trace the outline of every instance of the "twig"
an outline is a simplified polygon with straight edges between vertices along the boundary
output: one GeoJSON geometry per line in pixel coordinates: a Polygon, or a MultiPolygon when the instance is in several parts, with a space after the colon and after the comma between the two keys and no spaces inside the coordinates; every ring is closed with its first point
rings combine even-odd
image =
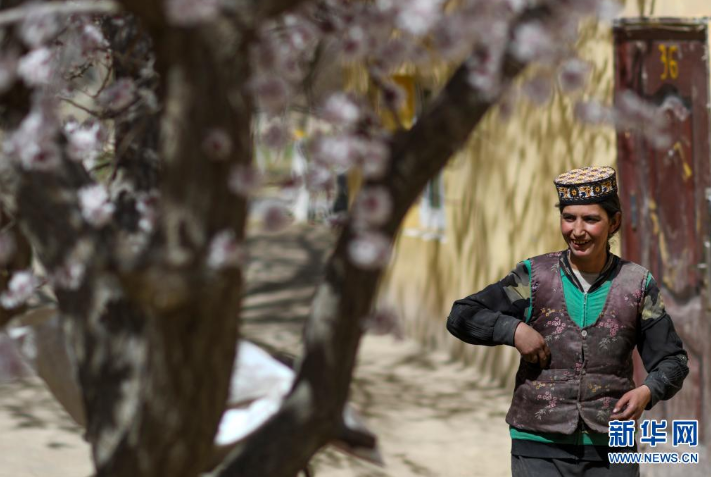
{"type": "Polygon", "coordinates": [[[84,111],[91,115],[104,120],[107,116],[97,111],[93,110],[81,105],[70,99],[65,97],[60,97],[60,100],[64,101],[79,109],[84,111]]]}

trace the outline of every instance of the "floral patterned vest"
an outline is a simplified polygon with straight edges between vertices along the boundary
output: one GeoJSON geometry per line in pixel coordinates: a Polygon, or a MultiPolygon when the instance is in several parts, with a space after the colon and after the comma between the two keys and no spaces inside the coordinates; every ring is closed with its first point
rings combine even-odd
{"type": "Polygon", "coordinates": [[[607,432],[610,413],[619,398],[634,387],[633,376],[632,352],[636,344],[642,299],[648,273],[645,268],[621,259],[612,274],[612,283],[603,310],[594,323],[581,329],[570,317],[566,308],[559,263],[561,252],[531,258],[531,302],[532,312],[529,324],[543,336],[551,352],[551,362],[548,370],[521,360],[517,374],[512,402],[505,421],[515,428],[528,431],[572,434],[578,426],[580,419],[595,432],[607,432]]]}

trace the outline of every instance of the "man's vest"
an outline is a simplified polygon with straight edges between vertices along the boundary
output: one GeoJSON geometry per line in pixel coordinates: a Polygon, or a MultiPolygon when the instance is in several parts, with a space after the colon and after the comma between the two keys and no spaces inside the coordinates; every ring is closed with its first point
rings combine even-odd
{"type": "Polygon", "coordinates": [[[591,325],[581,328],[570,318],[566,305],[559,263],[561,252],[531,258],[531,318],[528,324],[543,336],[551,352],[551,360],[548,370],[522,360],[517,373],[512,403],[505,421],[515,428],[528,431],[572,434],[578,426],[580,418],[592,431],[606,433],[611,412],[619,398],[634,387],[632,353],[637,341],[639,318],[648,272],[643,267],[621,259],[612,274],[612,282],[606,302],[597,320],[591,319],[591,325]]]}

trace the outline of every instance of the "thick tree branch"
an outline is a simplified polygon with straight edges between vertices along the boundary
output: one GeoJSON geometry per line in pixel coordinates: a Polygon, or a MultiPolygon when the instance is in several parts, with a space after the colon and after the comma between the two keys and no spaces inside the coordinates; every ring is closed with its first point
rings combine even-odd
{"type": "MultiPolygon", "coordinates": [[[[333,437],[340,424],[342,409],[347,397],[359,342],[363,332],[362,320],[370,312],[381,273],[377,271],[364,271],[353,266],[347,258],[347,245],[354,232],[348,226],[342,233],[335,250],[327,264],[324,281],[318,288],[305,336],[305,353],[293,391],[280,411],[235,450],[216,473],[217,477],[291,477],[303,467],[317,450],[333,437]],[[279,454],[279,459],[267,458],[279,454]]],[[[427,182],[440,171],[498,99],[479,89],[468,80],[468,69],[464,63],[455,73],[437,98],[412,129],[397,136],[391,146],[392,173],[381,183],[392,192],[395,213],[382,230],[389,236],[394,237],[406,213],[420,194],[427,182]]],[[[525,66],[506,54],[499,75],[500,93],[504,92],[525,66]]],[[[533,12],[525,12],[518,21],[522,21],[533,12]]]]}

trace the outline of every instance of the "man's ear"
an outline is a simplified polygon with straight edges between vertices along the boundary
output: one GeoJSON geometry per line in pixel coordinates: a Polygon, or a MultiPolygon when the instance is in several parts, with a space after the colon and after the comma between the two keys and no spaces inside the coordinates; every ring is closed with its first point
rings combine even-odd
{"type": "Polygon", "coordinates": [[[610,227],[611,231],[610,234],[611,235],[618,232],[618,231],[621,226],[621,212],[617,212],[613,217],[611,221],[610,227]]]}

